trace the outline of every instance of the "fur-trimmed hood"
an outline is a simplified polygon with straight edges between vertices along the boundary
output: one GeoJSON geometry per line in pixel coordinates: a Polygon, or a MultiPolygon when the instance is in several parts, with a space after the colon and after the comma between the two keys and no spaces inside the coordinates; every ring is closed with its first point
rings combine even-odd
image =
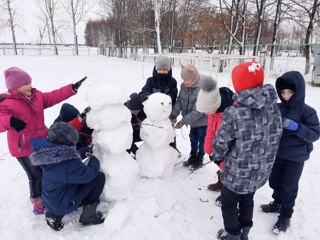
{"type": "Polygon", "coordinates": [[[31,163],[34,165],[47,165],[61,163],[61,162],[76,159],[81,159],[81,157],[78,153],[76,149],[76,146],[58,145],[51,142],[46,138],[37,138],[39,139],[34,139],[30,141],[30,144],[34,151],[30,156],[31,163]]]}

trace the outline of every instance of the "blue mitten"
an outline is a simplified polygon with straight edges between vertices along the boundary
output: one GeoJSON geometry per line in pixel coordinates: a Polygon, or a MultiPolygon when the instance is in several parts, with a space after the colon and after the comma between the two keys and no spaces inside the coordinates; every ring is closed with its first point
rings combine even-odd
{"type": "Polygon", "coordinates": [[[300,125],[296,122],[292,120],[287,118],[283,118],[283,128],[289,130],[293,131],[297,131],[299,126],[300,125]]]}

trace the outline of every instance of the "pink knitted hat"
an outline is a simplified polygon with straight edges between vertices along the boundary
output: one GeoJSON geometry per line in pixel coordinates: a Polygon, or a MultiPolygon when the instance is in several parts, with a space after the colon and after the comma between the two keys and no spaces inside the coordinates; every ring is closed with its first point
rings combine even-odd
{"type": "Polygon", "coordinates": [[[28,73],[21,69],[16,67],[11,67],[4,71],[5,81],[6,86],[8,90],[14,90],[18,88],[31,82],[32,80],[32,79],[28,73]]]}

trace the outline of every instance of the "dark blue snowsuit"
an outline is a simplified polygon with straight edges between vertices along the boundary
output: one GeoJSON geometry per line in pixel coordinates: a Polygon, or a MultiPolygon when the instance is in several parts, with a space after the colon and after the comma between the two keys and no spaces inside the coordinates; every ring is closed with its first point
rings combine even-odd
{"type": "Polygon", "coordinates": [[[280,216],[287,218],[291,218],[293,211],[293,209],[298,192],[298,184],[301,176],[305,161],[309,159],[310,154],[313,149],[313,145],[312,143],[319,139],[320,133],[319,120],[316,111],[305,103],[305,82],[303,77],[298,71],[291,71],[284,74],[276,80],[276,87],[278,95],[281,101],[278,105],[283,118],[287,118],[296,122],[299,126],[297,131],[293,131],[284,129],[280,142],[276,158],[269,181],[269,185],[273,190],[273,197],[275,201],[281,205],[280,216]],[[295,92],[287,103],[281,96],[281,84],[290,84],[295,86],[295,92]]]}
{"type": "Polygon", "coordinates": [[[74,211],[83,204],[85,205],[97,202],[105,184],[105,175],[101,172],[99,172],[100,166],[99,160],[93,155],[86,166],[81,160],[82,160],[76,149],[76,146],[61,145],[50,142],[47,138],[39,138],[31,141],[34,152],[30,158],[33,165],[41,166],[43,172],[42,179],[42,195],[45,206],[50,213],[59,216],[65,215],[74,211]]]}

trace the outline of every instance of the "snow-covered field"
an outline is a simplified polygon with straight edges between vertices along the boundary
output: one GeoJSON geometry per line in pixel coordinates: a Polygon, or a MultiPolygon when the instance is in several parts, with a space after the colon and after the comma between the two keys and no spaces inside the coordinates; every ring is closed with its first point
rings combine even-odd
{"type": "MultiPolygon", "coordinates": [[[[190,171],[183,167],[181,163],[175,166],[173,176],[166,179],[155,179],[139,178],[127,200],[112,203],[102,202],[99,207],[102,211],[111,211],[103,225],[84,227],[77,222],[82,210],[64,217],[65,227],[59,232],[54,232],[46,224],[43,216],[37,216],[33,215],[29,198],[28,184],[26,175],[15,158],[12,158],[8,152],[5,133],[1,133],[0,140],[0,239],[47,239],[87,239],[138,240],[142,239],[151,240],[174,240],[178,239],[207,240],[215,239],[216,233],[223,225],[220,208],[215,205],[214,201],[218,194],[207,190],[206,186],[216,180],[217,167],[212,162],[196,172],[189,175],[190,171]]],[[[75,82],[86,75],[88,79],[81,87],[78,94],[66,101],[75,105],[81,112],[87,105],[85,98],[88,90],[100,82],[115,84],[121,88],[129,95],[133,92],[139,92],[146,80],[141,76],[150,76],[153,68],[153,63],[143,63],[128,60],[98,56],[73,57],[15,56],[0,56],[0,92],[6,91],[2,72],[7,68],[13,66],[20,67],[28,72],[33,77],[33,86],[42,91],[49,91],[66,84],[75,82]]],[[[319,239],[320,231],[318,220],[320,216],[320,189],[317,185],[320,179],[320,140],[313,145],[315,147],[310,159],[306,164],[300,183],[300,187],[295,209],[289,230],[284,234],[277,236],[272,233],[271,229],[278,215],[262,213],[259,208],[259,204],[271,202],[271,189],[266,185],[258,191],[255,196],[254,225],[248,239],[255,240],[268,240],[272,239],[289,240],[296,239],[315,240],[319,239]]],[[[304,60],[300,58],[289,58],[281,57],[276,60],[274,71],[270,71],[268,82],[273,84],[276,77],[289,70],[304,71],[304,60]]],[[[187,158],[190,150],[187,127],[176,130],[178,147],[182,153],[180,162],[187,158]]],[[[307,85],[307,91],[306,102],[312,106],[320,113],[319,95],[320,89],[307,85]]],[[[48,127],[58,115],[61,104],[45,110],[46,122],[48,127]]],[[[220,86],[230,83],[230,73],[224,73],[219,75],[218,81],[220,86]]],[[[173,71],[173,75],[181,84],[180,69],[175,67],[173,71]]],[[[305,80],[310,81],[311,76],[307,75],[305,80]]]]}

